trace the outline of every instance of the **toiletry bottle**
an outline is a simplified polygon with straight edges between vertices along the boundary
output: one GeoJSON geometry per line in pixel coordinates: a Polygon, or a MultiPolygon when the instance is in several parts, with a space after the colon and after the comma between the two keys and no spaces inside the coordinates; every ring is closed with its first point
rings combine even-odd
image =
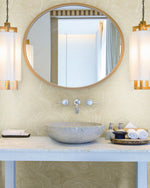
{"type": "Polygon", "coordinates": [[[122,124],[124,123],[119,123],[118,125],[118,129],[121,130],[122,128],[122,124]]]}
{"type": "Polygon", "coordinates": [[[112,122],[111,124],[110,122],[109,127],[105,134],[105,140],[110,140],[111,138],[115,138],[114,137],[112,126],[112,122]]]}

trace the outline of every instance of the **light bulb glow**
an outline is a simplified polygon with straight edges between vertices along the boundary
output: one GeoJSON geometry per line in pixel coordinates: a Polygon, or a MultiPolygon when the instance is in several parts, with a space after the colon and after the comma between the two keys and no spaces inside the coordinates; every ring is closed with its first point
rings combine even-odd
{"type": "Polygon", "coordinates": [[[33,52],[33,46],[29,44],[26,44],[26,51],[28,59],[29,62],[33,69],[34,65],[33,52]]]}

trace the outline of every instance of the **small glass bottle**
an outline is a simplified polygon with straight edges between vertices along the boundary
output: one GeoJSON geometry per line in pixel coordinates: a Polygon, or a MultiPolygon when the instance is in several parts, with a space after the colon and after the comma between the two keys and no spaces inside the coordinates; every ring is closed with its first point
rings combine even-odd
{"type": "Polygon", "coordinates": [[[111,124],[110,122],[109,127],[105,134],[105,140],[110,140],[111,138],[115,138],[114,137],[112,126],[112,122],[111,124]]]}

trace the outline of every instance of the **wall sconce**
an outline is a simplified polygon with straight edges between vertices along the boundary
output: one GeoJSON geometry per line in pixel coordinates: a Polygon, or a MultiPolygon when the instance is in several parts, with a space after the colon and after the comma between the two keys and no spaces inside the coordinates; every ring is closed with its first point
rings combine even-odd
{"type": "Polygon", "coordinates": [[[29,39],[27,39],[26,42],[26,49],[27,57],[29,62],[33,69],[34,64],[33,53],[33,47],[30,43],[29,39]]]}
{"type": "Polygon", "coordinates": [[[10,23],[8,21],[8,0],[6,0],[7,10],[6,21],[4,24],[4,26],[0,26],[0,89],[7,90],[19,89],[18,88],[18,81],[22,80],[21,79],[21,40],[19,35],[17,32],[17,28],[15,27],[10,27],[10,23]],[[14,83],[12,88],[10,82],[14,82],[14,83]],[[4,81],[5,82],[4,86],[4,88],[2,82],[4,81]]]}
{"type": "Polygon", "coordinates": [[[134,80],[134,89],[150,89],[149,83],[150,77],[150,30],[146,30],[149,28],[150,28],[150,25],[146,25],[146,21],[144,21],[144,0],[142,0],[142,20],[139,24],[138,26],[134,26],[133,29],[133,31],[130,37],[129,48],[129,56],[130,74],[130,80],[134,80]]]}

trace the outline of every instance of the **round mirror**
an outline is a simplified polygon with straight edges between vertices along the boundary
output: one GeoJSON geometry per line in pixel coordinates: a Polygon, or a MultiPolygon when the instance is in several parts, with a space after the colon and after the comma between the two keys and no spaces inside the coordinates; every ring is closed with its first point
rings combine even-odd
{"type": "Polygon", "coordinates": [[[65,4],[50,8],[43,12],[34,19],[26,30],[23,41],[23,53],[27,64],[32,71],[37,77],[50,84],[57,86],[69,88],[78,88],[90,86],[100,82],[112,74],[118,67],[122,59],[124,51],[124,42],[122,33],[118,25],[112,18],[102,11],[92,6],[80,4],[65,4]]]}

